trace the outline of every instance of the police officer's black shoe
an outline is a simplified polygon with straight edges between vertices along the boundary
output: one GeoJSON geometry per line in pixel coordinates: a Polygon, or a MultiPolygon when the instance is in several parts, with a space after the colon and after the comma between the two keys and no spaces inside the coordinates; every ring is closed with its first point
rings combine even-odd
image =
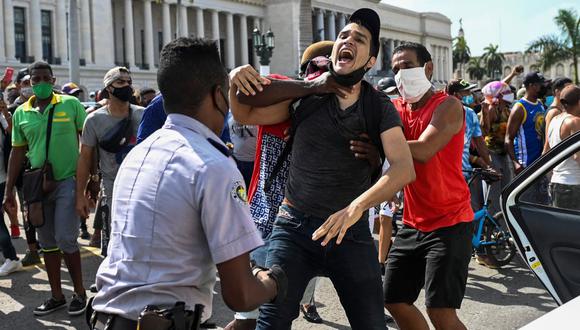
{"type": "Polygon", "coordinates": [[[62,300],[56,300],[55,298],[51,297],[33,311],[34,314],[39,316],[46,315],[53,312],[66,306],[66,298],[65,300],[64,296],[62,300]]]}
{"type": "Polygon", "coordinates": [[[77,316],[75,315],[80,315],[84,313],[87,306],[87,299],[86,295],[82,296],[78,295],[75,293],[73,297],[69,306],[68,313],[70,315],[77,316]]]}

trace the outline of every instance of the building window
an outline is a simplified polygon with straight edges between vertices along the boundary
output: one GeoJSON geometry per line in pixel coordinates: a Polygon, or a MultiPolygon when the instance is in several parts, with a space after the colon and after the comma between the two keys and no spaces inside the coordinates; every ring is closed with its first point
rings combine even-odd
{"type": "Polygon", "coordinates": [[[22,62],[26,62],[26,25],[25,8],[19,7],[14,7],[14,22],[15,44],[15,57],[22,62]]]}
{"type": "Polygon", "coordinates": [[[41,25],[43,57],[49,63],[53,63],[53,53],[52,46],[53,48],[52,31],[52,18],[51,11],[43,10],[41,12],[41,25]]]}

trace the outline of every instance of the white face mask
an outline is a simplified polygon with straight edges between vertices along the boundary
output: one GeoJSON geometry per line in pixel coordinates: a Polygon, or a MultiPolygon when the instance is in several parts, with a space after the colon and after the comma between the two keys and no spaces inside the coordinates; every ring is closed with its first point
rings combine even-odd
{"type": "Polygon", "coordinates": [[[431,83],[426,76],[424,67],[415,67],[417,68],[403,69],[399,70],[395,77],[396,84],[400,94],[404,101],[408,103],[417,103],[425,93],[431,89],[431,83]]]}
{"type": "Polygon", "coordinates": [[[34,95],[32,88],[33,87],[23,87],[25,88],[21,88],[20,93],[23,98],[27,100],[33,95],[34,95]]]}
{"type": "Polygon", "coordinates": [[[502,99],[507,102],[511,104],[514,100],[514,94],[512,93],[508,94],[506,94],[502,96],[502,99]]]}

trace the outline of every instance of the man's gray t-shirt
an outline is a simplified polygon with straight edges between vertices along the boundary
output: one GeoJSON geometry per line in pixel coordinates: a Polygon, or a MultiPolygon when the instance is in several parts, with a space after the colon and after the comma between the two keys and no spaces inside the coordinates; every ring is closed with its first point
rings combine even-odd
{"type": "MultiPolygon", "coordinates": [[[[99,143],[109,130],[122,120],[122,117],[115,117],[110,114],[107,105],[88,115],[84,124],[81,139],[82,144],[92,147],[97,147],[99,143]]],[[[108,152],[99,147],[98,150],[98,156],[100,172],[102,176],[102,189],[101,193],[105,196],[112,196],[112,192],[115,178],[121,162],[122,161],[117,154],[108,152]]],[[[131,105],[132,114],[131,121],[133,135],[128,145],[136,145],[136,140],[137,132],[144,110],[142,106],[131,105]]]]}
{"type": "MultiPolygon", "coordinates": [[[[286,187],[286,197],[292,205],[302,212],[324,219],[347,206],[357,197],[371,187],[374,170],[366,159],[356,159],[350,148],[350,140],[355,139],[362,133],[368,132],[364,114],[362,110],[363,102],[361,100],[345,110],[341,110],[336,97],[331,97],[327,103],[321,105],[319,109],[299,109],[306,111],[315,111],[304,118],[297,128],[292,148],[292,159],[290,163],[289,175],[286,187]]],[[[381,111],[379,126],[379,132],[383,132],[397,126],[402,126],[400,116],[390,101],[385,101],[384,109],[375,109],[369,111],[381,111]]]]}

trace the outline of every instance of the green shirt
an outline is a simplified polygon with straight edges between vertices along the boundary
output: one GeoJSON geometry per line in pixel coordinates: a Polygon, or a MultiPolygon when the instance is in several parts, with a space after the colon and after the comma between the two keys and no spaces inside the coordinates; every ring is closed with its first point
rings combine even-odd
{"type": "Polygon", "coordinates": [[[14,147],[28,146],[27,156],[33,169],[42,167],[45,161],[46,149],[46,134],[49,111],[50,107],[54,107],[52,130],[49,149],[49,161],[52,166],[55,180],[63,180],[75,176],[79,151],[78,138],[86,117],[86,112],[83,106],[75,97],[54,94],[51,102],[41,114],[38,107],[34,108],[35,95],[31,97],[27,102],[18,107],[13,116],[12,143],[14,147]]]}

